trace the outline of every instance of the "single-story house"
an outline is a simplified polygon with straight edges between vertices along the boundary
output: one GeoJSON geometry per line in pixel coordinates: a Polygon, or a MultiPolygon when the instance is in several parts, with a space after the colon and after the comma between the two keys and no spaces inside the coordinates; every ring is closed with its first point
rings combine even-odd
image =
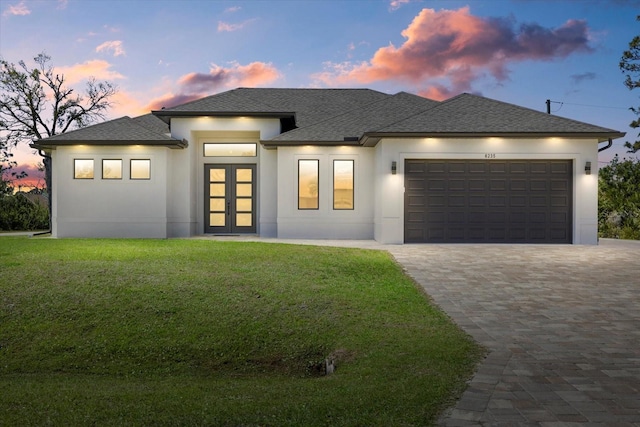
{"type": "Polygon", "coordinates": [[[52,233],[54,237],[128,237],[165,238],[212,234],[247,234],[265,237],[323,239],[372,239],[385,244],[420,243],[597,243],[597,152],[625,133],[470,94],[462,94],[441,102],[403,92],[392,95],[369,89],[307,89],[239,88],[134,118],[124,117],[37,141],[32,144],[52,157],[52,233]]]}

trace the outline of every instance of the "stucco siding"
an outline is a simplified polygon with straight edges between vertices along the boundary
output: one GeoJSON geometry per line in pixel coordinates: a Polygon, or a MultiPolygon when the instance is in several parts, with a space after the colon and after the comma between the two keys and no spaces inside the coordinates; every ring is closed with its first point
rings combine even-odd
{"type": "Polygon", "coordinates": [[[372,239],[374,234],[373,223],[373,183],[374,149],[358,147],[329,147],[306,146],[302,147],[278,147],[278,207],[277,218],[279,238],[347,239],[372,239]],[[354,160],[354,210],[337,210],[333,208],[333,160],[354,160]],[[319,171],[318,190],[318,209],[306,210],[298,208],[298,160],[318,160],[319,171]]]}
{"type": "Polygon", "coordinates": [[[53,160],[55,165],[54,180],[54,198],[53,233],[54,237],[135,237],[166,238],[166,186],[167,148],[123,147],[102,147],[74,146],[72,147],[59,147],[54,153],[53,160]],[[150,159],[150,179],[138,180],[130,179],[130,159],[150,159]],[[74,159],[94,159],[94,175],[92,179],[74,179],[74,159]],[[102,159],[122,159],[122,179],[103,179],[102,159]]]}

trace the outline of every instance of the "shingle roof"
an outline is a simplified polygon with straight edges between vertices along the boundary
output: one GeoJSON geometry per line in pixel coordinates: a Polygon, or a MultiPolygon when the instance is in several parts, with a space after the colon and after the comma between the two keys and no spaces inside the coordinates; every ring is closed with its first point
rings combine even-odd
{"type": "Polygon", "coordinates": [[[566,135],[604,139],[625,136],[621,132],[470,94],[464,94],[439,102],[403,92],[391,95],[368,89],[305,89],[239,88],[135,118],[124,117],[37,141],[33,145],[40,148],[83,143],[98,145],[161,145],[177,148],[186,146],[186,142],[170,138],[168,124],[172,117],[223,116],[242,115],[281,118],[286,125],[283,133],[262,143],[267,146],[307,144],[354,144],[375,145],[382,136],[431,136],[514,135],[557,136],[566,135]]]}
{"type": "Polygon", "coordinates": [[[167,118],[179,116],[206,115],[252,115],[295,116],[296,127],[304,127],[326,119],[386,98],[391,95],[369,89],[336,89],[272,88],[240,88],[217,94],[171,108],[154,111],[157,116],[167,118]]]}
{"type": "Polygon", "coordinates": [[[367,104],[338,115],[325,117],[323,120],[282,134],[264,143],[268,146],[271,142],[276,143],[288,141],[293,142],[339,142],[354,138],[359,139],[366,131],[372,131],[401,120],[411,115],[428,110],[439,104],[438,102],[404,92],[394,95],[390,95],[378,101],[367,104]]]}
{"type": "Polygon", "coordinates": [[[132,119],[127,116],[72,131],[35,141],[33,145],[38,148],[47,148],[58,145],[69,145],[81,143],[96,145],[159,145],[180,148],[185,147],[185,142],[170,137],[168,133],[168,126],[158,119],[149,114],[132,119]]]}
{"type": "Polygon", "coordinates": [[[465,133],[472,134],[529,133],[584,134],[615,133],[620,133],[614,130],[581,122],[503,102],[479,96],[465,93],[444,101],[432,109],[406,118],[377,130],[378,132],[399,133],[465,133]]]}

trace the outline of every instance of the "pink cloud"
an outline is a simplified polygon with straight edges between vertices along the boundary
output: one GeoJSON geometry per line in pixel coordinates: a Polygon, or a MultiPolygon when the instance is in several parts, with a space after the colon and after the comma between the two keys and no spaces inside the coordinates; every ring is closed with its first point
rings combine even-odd
{"type": "Polygon", "coordinates": [[[108,62],[103,60],[89,60],[89,61],[71,66],[63,67],[55,67],[56,72],[65,76],[67,84],[73,84],[92,77],[98,80],[104,80],[111,81],[119,79],[124,79],[123,75],[111,69],[112,65],[108,62]]]}
{"type": "Polygon", "coordinates": [[[182,76],[178,81],[179,93],[169,93],[151,101],[146,109],[155,110],[164,107],[168,108],[213,94],[223,89],[238,87],[254,87],[269,84],[276,80],[280,77],[280,72],[269,63],[254,62],[246,65],[233,63],[227,68],[213,64],[208,73],[190,73],[182,76]]]}
{"type": "Polygon", "coordinates": [[[24,1],[21,1],[21,2],[15,5],[9,5],[3,13],[2,15],[5,16],[23,16],[28,15],[32,12],[31,11],[26,5],[24,1]]]}
{"type": "Polygon", "coordinates": [[[329,63],[326,71],[313,76],[317,81],[331,86],[357,83],[366,84],[376,81],[391,80],[402,81],[420,85],[439,84],[440,88],[433,89],[434,93],[443,90],[442,79],[447,80],[452,86],[450,93],[469,89],[474,81],[488,73],[500,82],[508,79],[508,65],[515,62],[530,60],[550,60],[566,57],[577,52],[590,52],[588,27],[584,21],[570,20],[558,28],[546,28],[536,24],[523,24],[515,28],[514,22],[510,19],[490,17],[477,17],[470,14],[468,6],[457,10],[443,10],[423,9],[401,34],[407,40],[399,47],[391,45],[378,49],[370,60],[357,64],[345,63],[339,64],[329,63]]]}
{"type": "Polygon", "coordinates": [[[111,41],[107,41],[103,43],[96,47],[95,52],[112,52],[114,57],[121,56],[125,55],[126,53],[123,47],[123,42],[119,40],[115,40],[111,41]]]}

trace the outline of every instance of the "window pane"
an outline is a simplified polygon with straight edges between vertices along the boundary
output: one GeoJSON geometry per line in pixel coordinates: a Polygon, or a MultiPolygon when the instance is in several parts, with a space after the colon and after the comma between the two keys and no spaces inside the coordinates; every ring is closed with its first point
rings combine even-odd
{"type": "Polygon", "coordinates": [[[224,197],[225,195],[225,184],[210,184],[210,196],[213,197],[224,197]]]}
{"type": "Polygon", "coordinates": [[[349,210],[354,209],[354,160],[334,160],[334,171],[333,184],[334,188],[333,203],[334,210],[349,210]]]}
{"type": "Polygon", "coordinates": [[[122,179],[122,160],[118,159],[102,159],[102,179],[122,179]]]}
{"type": "Polygon", "coordinates": [[[225,169],[210,169],[210,182],[224,182],[225,180],[225,169]]]}
{"type": "Polygon", "coordinates": [[[74,159],[74,179],[94,179],[94,159],[74,159]]]}
{"type": "Polygon", "coordinates": [[[256,156],[257,144],[253,143],[204,143],[204,157],[252,157],[256,156]]]}
{"type": "Polygon", "coordinates": [[[298,209],[318,209],[319,204],[318,201],[319,164],[319,160],[299,160],[298,177],[298,209]]]}
{"type": "Polygon", "coordinates": [[[236,199],[236,211],[243,212],[251,212],[252,208],[252,199],[246,198],[248,199],[236,199]]]}
{"type": "Polygon", "coordinates": [[[225,226],[225,219],[226,215],[223,213],[213,213],[211,214],[210,215],[210,226],[225,226]]]}
{"type": "Polygon", "coordinates": [[[236,196],[243,197],[251,197],[252,195],[252,185],[250,184],[236,184],[236,196]]]}
{"type": "Polygon", "coordinates": [[[130,175],[132,180],[139,179],[150,179],[150,159],[132,159],[130,163],[131,168],[130,175]]]}
{"type": "Polygon", "coordinates": [[[236,225],[239,226],[246,226],[248,227],[252,225],[252,216],[249,212],[249,214],[245,213],[239,213],[237,214],[236,215],[236,225]]]}
{"type": "Polygon", "coordinates": [[[252,169],[237,169],[236,172],[236,180],[239,182],[251,182],[252,180],[252,169]]]}

